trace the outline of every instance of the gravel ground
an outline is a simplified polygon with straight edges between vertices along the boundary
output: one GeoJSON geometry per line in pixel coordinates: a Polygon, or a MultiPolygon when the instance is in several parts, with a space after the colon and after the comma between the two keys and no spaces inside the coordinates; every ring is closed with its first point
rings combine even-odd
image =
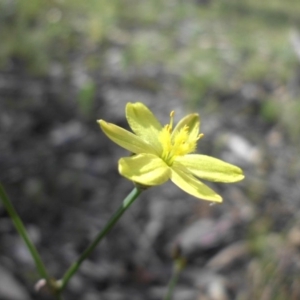
{"type": "MultiPolygon", "coordinates": [[[[171,249],[179,245],[188,263],[181,276],[175,292],[174,300],[276,299],[275,294],[282,299],[300,299],[299,282],[300,258],[297,250],[300,245],[300,228],[298,223],[300,166],[298,145],[292,142],[281,125],[263,120],[259,112],[264,98],[275,89],[262,83],[245,85],[230,94],[214,91],[214,100],[204,100],[192,109],[200,113],[204,137],[200,143],[198,151],[238,165],[245,170],[246,179],[238,184],[211,184],[224,198],[223,205],[212,205],[189,196],[170,183],[146,191],[84,264],[70,283],[65,293],[65,299],[97,300],[162,299],[172,271],[171,249]]],[[[101,118],[125,127],[124,108],[127,102],[141,101],[150,107],[163,123],[168,123],[170,110],[175,110],[177,120],[189,111],[187,102],[183,101],[175,77],[163,72],[159,67],[124,73],[112,70],[104,74],[87,74],[79,66],[73,66],[70,77],[65,77],[62,72],[54,72],[45,78],[33,77],[14,69],[0,73],[0,179],[26,226],[52,276],[59,278],[103,226],[132,188],[132,184],[120,176],[117,171],[118,158],[126,155],[125,151],[109,141],[99,129],[96,120],[101,118]],[[86,115],[80,111],[76,99],[85,76],[92,76],[96,83],[95,99],[90,113],[86,115]]],[[[37,295],[33,288],[39,278],[32,260],[3,207],[0,205],[0,300],[52,299],[45,295],[37,295]]]]}

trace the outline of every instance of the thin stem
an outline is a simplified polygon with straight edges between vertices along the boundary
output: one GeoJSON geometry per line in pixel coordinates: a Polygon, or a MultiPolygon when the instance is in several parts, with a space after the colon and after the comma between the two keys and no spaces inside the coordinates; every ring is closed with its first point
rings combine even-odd
{"type": "Polygon", "coordinates": [[[29,238],[28,234],[24,225],[13,206],[8,197],[2,185],[0,183],[0,197],[2,200],[3,204],[10,216],[19,234],[23,239],[35,263],[37,269],[39,273],[42,278],[46,279],[47,282],[50,286],[51,279],[46,269],[36,248],[29,238]]]}
{"type": "Polygon", "coordinates": [[[173,296],[174,289],[177,283],[179,278],[180,272],[177,271],[179,270],[173,270],[172,276],[168,284],[167,292],[164,298],[164,300],[171,300],[172,298],[172,294],[173,296]]]}
{"type": "Polygon", "coordinates": [[[164,300],[171,300],[174,292],[175,286],[176,286],[180,275],[185,265],[185,259],[184,259],[180,257],[179,258],[175,260],[173,266],[173,270],[172,275],[168,284],[167,291],[164,297],[164,300]]]}
{"type": "Polygon", "coordinates": [[[61,292],[58,292],[56,295],[57,300],[63,300],[63,298],[61,294],[61,292]]]}
{"type": "Polygon", "coordinates": [[[63,277],[61,281],[59,290],[62,291],[64,290],[68,282],[71,278],[76,272],[79,268],[81,264],[91,253],[99,243],[113,227],[124,213],[136,199],[140,195],[143,190],[135,187],[128,195],[123,201],[122,205],[119,208],[113,215],[105,226],[103,230],[98,234],[94,240],[86,249],[77,260],[76,262],[72,264],[63,277]]]}

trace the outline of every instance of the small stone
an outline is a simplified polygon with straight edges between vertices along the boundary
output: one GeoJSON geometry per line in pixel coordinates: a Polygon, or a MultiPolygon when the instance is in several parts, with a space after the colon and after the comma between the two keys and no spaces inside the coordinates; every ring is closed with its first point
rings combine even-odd
{"type": "Polygon", "coordinates": [[[259,164],[262,159],[261,155],[262,156],[261,152],[258,147],[253,146],[250,142],[243,137],[239,135],[235,134],[228,134],[226,142],[227,146],[234,155],[239,159],[246,163],[251,164],[259,164]]]}
{"type": "Polygon", "coordinates": [[[299,224],[291,228],[287,236],[287,238],[290,244],[295,247],[300,247],[300,226],[299,224]]]}
{"type": "Polygon", "coordinates": [[[226,288],[224,280],[221,279],[221,278],[218,280],[214,280],[210,282],[207,288],[207,291],[208,299],[215,300],[229,300],[229,298],[227,294],[226,288]]]}
{"type": "Polygon", "coordinates": [[[208,219],[202,219],[198,221],[191,225],[180,234],[178,239],[178,243],[181,249],[184,256],[192,256],[202,251],[214,248],[219,247],[226,242],[231,239],[235,225],[236,225],[234,221],[229,218],[224,218],[220,220],[215,220],[206,218],[208,219]]]}
{"type": "Polygon", "coordinates": [[[19,283],[9,271],[9,270],[1,266],[0,267],[0,299],[13,300],[30,300],[30,297],[24,286],[19,283]]]}
{"type": "Polygon", "coordinates": [[[247,259],[249,254],[249,250],[246,242],[244,241],[240,241],[230,245],[221,251],[217,254],[207,263],[207,267],[212,269],[215,271],[223,271],[223,270],[231,268],[235,264],[239,262],[243,261],[247,259]]]}

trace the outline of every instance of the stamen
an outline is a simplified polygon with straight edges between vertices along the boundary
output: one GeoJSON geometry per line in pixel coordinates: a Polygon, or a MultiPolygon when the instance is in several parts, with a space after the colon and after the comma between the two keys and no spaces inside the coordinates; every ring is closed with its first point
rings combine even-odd
{"type": "Polygon", "coordinates": [[[190,127],[186,124],[179,127],[176,131],[172,133],[174,122],[174,118],[175,112],[171,110],[170,115],[170,120],[169,124],[165,125],[159,135],[159,139],[162,145],[162,149],[161,158],[170,166],[172,165],[177,156],[181,156],[185,155],[189,153],[193,153],[196,149],[197,144],[197,140],[203,137],[202,133],[197,135],[196,138],[193,134],[191,137],[190,127]]]}
{"type": "Polygon", "coordinates": [[[184,125],[183,129],[182,130],[187,133],[188,133],[189,127],[188,125],[184,125]]]}
{"type": "Polygon", "coordinates": [[[197,140],[201,139],[204,135],[203,133],[202,133],[198,135],[197,140]]]}
{"type": "Polygon", "coordinates": [[[169,123],[170,129],[170,133],[172,131],[174,118],[175,112],[176,111],[171,111],[170,114],[170,125],[169,123]]]}
{"type": "Polygon", "coordinates": [[[172,128],[169,123],[168,125],[167,123],[166,128],[167,131],[170,135],[172,131],[172,128]]]}

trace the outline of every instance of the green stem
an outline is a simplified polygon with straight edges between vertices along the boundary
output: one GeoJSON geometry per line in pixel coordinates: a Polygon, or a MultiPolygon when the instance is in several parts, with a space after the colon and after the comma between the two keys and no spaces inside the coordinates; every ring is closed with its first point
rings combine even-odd
{"type": "Polygon", "coordinates": [[[68,282],[71,278],[76,272],[79,268],[82,262],[88,257],[98,244],[114,226],[123,214],[142,192],[142,189],[135,187],[128,195],[123,201],[122,205],[119,208],[113,215],[104,228],[96,237],[94,240],[86,249],[77,260],[76,262],[72,264],[63,277],[60,283],[60,291],[64,290],[68,282]]]}
{"type": "Polygon", "coordinates": [[[46,269],[36,248],[30,239],[24,225],[13,206],[8,197],[2,185],[0,183],[0,197],[2,201],[4,206],[9,214],[19,234],[23,239],[35,263],[37,269],[39,273],[42,278],[46,279],[48,285],[52,287],[51,280],[51,279],[46,269]]]}
{"type": "Polygon", "coordinates": [[[165,295],[164,300],[171,300],[172,298],[175,287],[176,286],[180,275],[185,265],[185,261],[184,259],[180,257],[181,258],[176,259],[174,262],[172,275],[170,281],[169,280],[167,291],[165,295]]]}
{"type": "Polygon", "coordinates": [[[61,292],[58,292],[56,295],[57,300],[63,300],[63,298],[61,294],[61,292]]]}

